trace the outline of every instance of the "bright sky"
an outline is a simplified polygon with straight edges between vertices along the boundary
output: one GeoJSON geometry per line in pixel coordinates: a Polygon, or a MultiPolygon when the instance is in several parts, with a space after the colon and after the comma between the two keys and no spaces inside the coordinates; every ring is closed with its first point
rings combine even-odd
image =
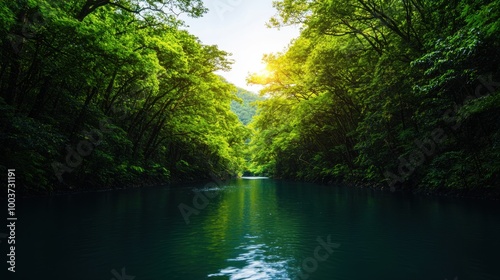
{"type": "Polygon", "coordinates": [[[188,30],[200,39],[206,45],[218,45],[219,49],[232,53],[231,59],[235,61],[230,72],[224,72],[218,73],[234,84],[251,91],[258,92],[261,86],[251,86],[246,84],[246,78],[251,73],[262,71],[265,67],[261,60],[264,54],[284,51],[292,39],[299,36],[299,27],[289,27],[278,29],[274,28],[270,29],[265,26],[269,19],[276,14],[276,10],[272,7],[272,0],[204,0],[204,6],[210,10],[201,18],[194,19],[186,17],[182,17],[188,26],[188,30]]]}

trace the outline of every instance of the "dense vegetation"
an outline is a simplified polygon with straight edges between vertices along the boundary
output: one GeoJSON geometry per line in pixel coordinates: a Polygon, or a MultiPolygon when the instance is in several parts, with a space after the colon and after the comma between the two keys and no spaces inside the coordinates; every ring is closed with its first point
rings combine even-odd
{"type": "Polygon", "coordinates": [[[293,41],[285,53],[269,54],[264,59],[271,74],[264,76],[254,75],[249,78],[252,83],[266,85],[262,93],[270,97],[261,104],[258,115],[252,123],[256,133],[252,141],[252,170],[257,173],[296,179],[328,182],[339,180],[351,182],[376,184],[394,189],[404,188],[441,191],[498,190],[500,183],[500,67],[500,1],[452,0],[411,0],[395,1],[353,0],[343,1],[281,0],[274,3],[279,15],[269,23],[275,26],[298,24],[302,25],[301,36],[293,41]]]}
{"type": "Polygon", "coordinates": [[[244,125],[248,125],[251,121],[256,113],[257,107],[257,101],[263,100],[263,98],[256,94],[241,88],[237,88],[237,92],[236,94],[239,100],[233,100],[231,103],[231,110],[237,115],[239,119],[244,125]]]}
{"type": "Polygon", "coordinates": [[[500,1],[451,0],[414,0],[392,1],[358,0],[283,0],[274,2],[279,14],[269,22],[274,26],[300,24],[302,31],[285,52],[265,56],[269,74],[249,76],[249,82],[265,85],[260,97],[231,85],[214,72],[230,68],[228,54],[215,46],[205,45],[185,30],[177,15],[181,12],[197,18],[206,11],[201,0],[115,0],[23,0],[0,2],[0,170],[16,168],[23,186],[32,193],[78,188],[108,187],[177,180],[203,179],[213,174],[223,177],[238,174],[245,169],[245,159],[251,161],[250,172],[302,180],[330,182],[337,180],[398,188],[442,190],[498,190],[500,167],[500,17],[500,1]],[[255,103],[259,103],[258,114],[250,124],[254,134],[247,153],[245,142],[251,135],[246,126],[255,114],[255,103]]]}
{"type": "Polygon", "coordinates": [[[228,54],[214,46],[204,45],[195,37],[182,30],[182,23],[175,17],[180,13],[186,13],[193,17],[200,17],[205,11],[200,0],[155,1],[121,0],[22,0],[0,2],[0,159],[0,169],[17,168],[19,183],[31,192],[40,192],[78,188],[125,186],[139,183],[164,182],[168,180],[186,180],[206,178],[210,172],[220,176],[235,175],[243,169],[244,159],[238,155],[250,133],[230,110],[231,101],[235,99],[236,89],[213,72],[230,68],[228,54]]]}

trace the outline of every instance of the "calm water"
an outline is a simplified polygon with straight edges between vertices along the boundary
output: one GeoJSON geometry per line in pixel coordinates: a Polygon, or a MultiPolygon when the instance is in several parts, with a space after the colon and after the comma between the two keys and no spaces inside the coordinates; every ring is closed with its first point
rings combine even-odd
{"type": "Polygon", "coordinates": [[[184,279],[307,279],[401,279],[500,279],[500,208],[498,202],[475,201],[424,197],[269,180],[248,180],[240,179],[218,187],[201,184],[102,192],[42,198],[28,198],[18,203],[17,254],[16,279],[103,279],[107,280],[184,279]],[[179,204],[198,212],[190,216],[188,225],[179,209],[179,204]],[[198,200],[193,205],[193,198],[197,195],[198,200]],[[207,206],[200,195],[207,198],[207,206]],[[200,194],[192,191],[201,188],[200,194]]]}

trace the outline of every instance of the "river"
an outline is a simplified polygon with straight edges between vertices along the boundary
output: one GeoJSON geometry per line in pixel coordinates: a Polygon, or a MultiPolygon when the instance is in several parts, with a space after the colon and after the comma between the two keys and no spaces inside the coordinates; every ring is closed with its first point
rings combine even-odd
{"type": "Polygon", "coordinates": [[[498,201],[489,201],[419,196],[401,193],[382,192],[365,189],[353,189],[260,178],[251,180],[247,178],[234,180],[221,184],[191,184],[43,197],[23,198],[18,204],[18,219],[16,231],[16,279],[99,279],[110,280],[181,279],[438,279],[500,279],[500,207],[498,201]]]}

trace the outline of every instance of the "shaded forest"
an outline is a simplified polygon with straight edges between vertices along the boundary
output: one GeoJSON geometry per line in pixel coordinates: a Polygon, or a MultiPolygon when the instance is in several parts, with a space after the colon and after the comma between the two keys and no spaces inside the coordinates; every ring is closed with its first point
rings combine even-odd
{"type": "Polygon", "coordinates": [[[261,94],[270,97],[261,103],[258,115],[252,123],[255,133],[251,144],[252,172],[278,177],[321,182],[342,181],[385,188],[466,193],[470,191],[497,192],[500,184],[500,71],[500,1],[450,0],[427,1],[423,0],[383,1],[366,0],[338,1],[281,0],[273,3],[279,14],[269,22],[271,26],[301,25],[301,36],[293,41],[286,52],[271,54],[264,57],[270,75],[252,75],[248,81],[266,86],[261,94]]]}
{"type": "Polygon", "coordinates": [[[19,174],[18,184],[31,193],[75,189],[104,188],[147,184],[161,182],[209,178],[209,174],[220,177],[233,176],[242,170],[246,161],[238,154],[250,134],[230,109],[231,101],[236,99],[236,88],[214,73],[219,70],[228,70],[231,63],[227,53],[214,46],[202,44],[196,37],[183,30],[183,23],[176,17],[182,13],[198,18],[206,11],[200,0],[173,1],[135,0],[102,1],[94,0],[27,0],[23,1],[1,1],[0,6],[0,156],[2,160],[0,169],[16,168],[19,174]]]}

